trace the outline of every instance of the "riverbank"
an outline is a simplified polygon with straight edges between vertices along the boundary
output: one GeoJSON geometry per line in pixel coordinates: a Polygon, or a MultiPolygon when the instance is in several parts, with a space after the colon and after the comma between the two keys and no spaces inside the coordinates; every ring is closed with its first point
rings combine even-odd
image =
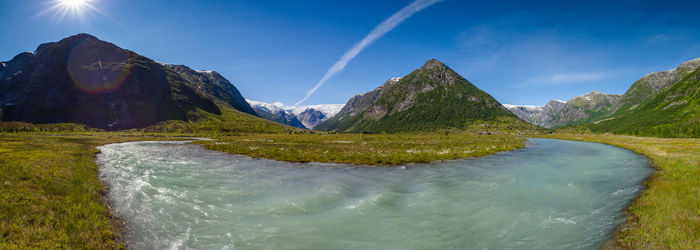
{"type": "Polygon", "coordinates": [[[339,163],[365,165],[395,165],[413,163],[426,163],[435,161],[459,159],[483,156],[525,147],[526,138],[514,135],[495,135],[475,134],[468,132],[444,132],[439,133],[375,134],[263,134],[217,137],[215,141],[200,141],[195,143],[204,145],[207,149],[261,158],[292,162],[308,162],[339,163]]]}
{"type": "Polygon", "coordinates": [[[112,143],[146,140],[175,140],[171,138],[120,135],[103,133],[60,135],[17,133],[0,133],[0,219],[0,249],[16,249],[37,248],[44,249],[67,248],[110,249],[125,248],[119,240],[120,224],[113,216],[104,197],[105,189],[98,176],[98,167],[95,162],[97,152],[96,146],[112,143]]]}
{"type": "MultiPolygon", "coordinates": [[[[95,155],[99,152],[95,146],[113,143],[150,140],[179,140],[169,134],[158,134],[91,132],[58,132],[52,133],[0,133],[0,196],[3,200],[0,204],[0,248],[124,248],[119,239],[121,223],[113,216],[105,199],[105,187],[99,180],[95,155]]],[[[525,139],[514,136],[493,135],[442,134],[373,135],[347,134],[340,135],[326,134],[278,134],[219,137],[217,141],[205,141],[197,142],[221,151],[259,157],[300,162],[314,161],[365,164],[398,164],[480,156],[524,147],[525,139]]]]}
{"type": "Polygon", "coordinates": [[[657,138],[611,135],[588,135],[554,134],[552,135],[536,135],[532,137],[573,140],[608,144],[628,149],[645,156],[652,161],[652,166],[658,170],[646,183],[646,188],[630,206],[627,210],[629,216],[627,220],[619,229],[616,235],[616,242],[619,247],[634,249],[700,249],[700,139],[666,138],[657,138]]]}
{"type": "MultiPolygon", "coordinates": [[[[99,178],[95,162],[96,146],[112,143],[148,140],[173,140],[177,138],[113,133],[81,133],[62,135],[18,133],[0,133],[0,198],[0,217],[2,224],[0,231],[0,248],[120,248],[124,246],[118,241],[119,229],[103,197],[105,189],[99,178]]],[[[659,170],[648,183],[648,187],[628,209],[630,218],[617,233],[617,244],[627,248],[678,248],[685,249],[700,248],[700,139],[669,139],[606,135],[532,135],[538,137],[603,143],[630,149],[651,159],[653,166],[659,170]]],[[[441,133],[437,134],[409,134],[367,135],[357,134],[249,135],[217,137],[218,141],[201,141],[207,148],[231,153],[296,162],[324,162],[391,165],[473,157],[524,147],[525,139],[512,135],[478,135],[462,133],[441,133]]]]}
{"type": "Polygon", "coordinates": [[[302,249],[393,249],[397,248],[446,249],[468,245],[478,249],[549,248],[589,249],[601,246],[624,219],[622,212],[641,190],[641,182],[653,172],[643,156],[624,149],[601,144],[549,139],[532,139],[526,148],[487,157],[416,165],[405,168],[322,163],[303,164],[246,157],[209,150],[191,144],[146,142],[111,144],[99,147],[102,153],[97,156],[102,181],[111,189],[108,196],[117,216],[125,221],[127,226],[123,236],[129,247],[140,249],[187,248],[196,249],[220,249],[241,246],[255,249],[292,247],[302,249]]]}

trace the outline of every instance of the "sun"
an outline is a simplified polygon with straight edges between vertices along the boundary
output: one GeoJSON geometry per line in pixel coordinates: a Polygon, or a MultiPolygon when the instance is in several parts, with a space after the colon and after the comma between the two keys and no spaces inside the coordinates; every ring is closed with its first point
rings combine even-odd
{"type": "Polygon", "coordinates": [[[88,3],[89,0],[59,0],[58,3],[64,7],[71,9],[81,9],[85,7],[88,3]]]}
{"type": "Polygon", "coordinates": [[[58,9],[63,11],[65,16],[65,13],[70,12],[77,15],[82,15],[86,10],[95,8],[90,5],[91,0],[56,0],[56,5],[54,6],[58,9]]]}
{"type": "Polygon", "coordinates": [[[50,0],[50,7],[36,15],[41,15],[48,12],[53,12],[61,20],[68,15],[82,19],[91,12],[95,12],[103,14],[93,6],[93,2],[98,1],[99,0],[50,0]]]}

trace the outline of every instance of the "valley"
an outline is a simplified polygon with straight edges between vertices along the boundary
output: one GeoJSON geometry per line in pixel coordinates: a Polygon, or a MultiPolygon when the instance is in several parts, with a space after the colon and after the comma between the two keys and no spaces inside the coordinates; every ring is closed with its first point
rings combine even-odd
{"type": "MultiPolygon", "coordinates": [[[[190,241],[190,231],[205,228],[197,219],[186,226],[177,225],[177,237],[143,229],[150,238],[141,239],[133,222],[153,211],[127,213],[129,201],[115,192],[144,195],[144,204],[168,193],[157,188],[140,194],[145,184],[122,186],[126,183],[154,180],[150,172],[128,172],[137,167],[154,167],[154,171],[171,171],[178,163],[169,162],[169,155],[193,164],[188,172],[175,172],[181,178],[193,180],[186,185],[199,185],[238,165],[247,171],[271,171],[282,175],[280,182],[317,194],[301,209],[313,215],[329,210],[338,218],[348,215],[338,210],[355,191],[372,204],[367,212],[385,219],[387,210],[398,209],[407,218],[413,216],[402,201],[413,196],[386,190],[382,178],[391,183],[419,182],[406,188],[450,204],[471,201],[450,194],[479,187],[499,198],[518,196],[518,186],[546,194],[520,203],[532,206],[510,206],[505,202],[492,205],[477,192],[467,195],[494,208],[546,210],[549,214],[532,213],[530,218],[513,218],[516,227],[544,226],[543,233],[570,229],[582,235],[595,235],[593,241],[558,242],[554,239],[528,242],[534,247],[565,246],[591,248],[607,246],[627,248],[698,248],[700,235],[699,159],[700,151],[700,58],[686,62],[675,69],[648,74],[637,81],[622,95],[593,92],[564,101],[552,100],[545,106],[503,104],[442,62],[432,58],[402,77],[392,77],[369,92],[353,96],[344,104],[293,106],[245,99],[233,83],[214,70],[196,70],[184,65],[161,63],[88,34],[79,34],[41,45],[33,52],[22,53],[0,65],[0,183],[2,190],[0,248],[92,248],[207,247],[190,241]],[[562,203],[574,195],[604,201],[624,192],[613,208],[591,208],[571,215],[571,208],[582,204],[548,206],[547,199],[559,197],[562,203]],[[293,181],[287,184],[284,176],[328,171],[330,177],[309,178],[334,190],[342,183],[350,190],[339,198],[293,181]],[[506,193],[496,192],[498,186],[457,184],[464,180],[475,182],[490,176],[494,182],[507,181],[506,193]],[[346,171],[359,181],[377,189],[356,191],[355,183],[343,183],[346,171]],[[606,210],[605,222],[591,220],[598,209],[606,210]],[[373,194],[396,197],[384,203],[373,200],[373,194]],[[532,138],[546,138],[601,143],[606,145],[532,138]],[[637,154],[647,156],[656,172],[648,170],[646,160],[637,154]],[[610,188],[597,194],[595,182],[610,188]],[[526,171],[518,169],[519,162],[527,162],[526,171]],[[216,168],[203,170],[211,159],[216,168]],[[438,173],[438,179],[423,178],[438,173]],[[624,179],[626,187],[615,186],[624,179]],[[503,172],[495,171],[504,166],[510,166],[503,172]],[[495,174],[483,172],[488,166],[495,174]],[[402,176],[407,168],[412,175],[402,176]]],[[[180,202],[187,221],[193,213],[217,213],[221,207],[211,203],[204,211],[195,198],[180,202]]],[[[483,247],[505,247],[527,235],[516,229],[512,235],[495,237],[483,247]]],[[[267,209],[277,209],[279,204],[265,199],[295,202],[292,194],[285,197],[272,195],[261,198],[267,209]]],[[[413,204],[428,207],[420,212],[440,212],[441,207],[424,205],[431,199],[413,204]]],[[[476,233],[460,227],[458,232],[479,234],[495,231],[488,225],[476,233]]],[[[225,193],[242,187],[221,185],[213,188],[225,193]]],[[[249,176],[262,183],[272,176],[249,176]]],[[[476,209],[449,216],[472,216],[476,209]]],[[[517,212],[499,214],[491,210],[487,214],[507,217],[517,212]]],[[[251,242],[264,247],[266,241],[256,238],[251,242]]],[[[222,237],[223,231],[215,231],[211,237],[222,237]]],[[[440,243],[436,236],[424,242],[440,243]]],[[[243,199],[247,196],[231,195],[230,199],[243,199]]],[[[358,228],[369,229],[368,224],[358,223],[358,228]]],[[[386,242],[375,238],[375,247],[386,242]]],[[[314,238],[319,247],[326,240],[314,238]]],[[[274,185],[262,189],[285,189],[274,185]]],[[[507,225],[495,223],[506,232],[507,225]]],[[[433,219],[450,225],[450,220],[433,219]]],[[[260,207],[244,207],[252,212],[260,207]]]]}

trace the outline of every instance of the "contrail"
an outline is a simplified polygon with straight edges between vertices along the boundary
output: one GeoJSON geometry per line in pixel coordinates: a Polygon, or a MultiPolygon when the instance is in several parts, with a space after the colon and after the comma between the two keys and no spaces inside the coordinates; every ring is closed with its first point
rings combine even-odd
{"type": "Polygon", "coordinates": [[[372,30],[369,34],[343,54],[343,56],[336,62],[332,66],[315,86],[307,92],[306,96],[295,104],[294,106],[298,106],[305,101],[320,87],[329,79],[344,69],[347,64],[363,50],[368,46],[403,22],[414,14],[442,0],[416,0],[410,4],[383,21],[372,30]]]}

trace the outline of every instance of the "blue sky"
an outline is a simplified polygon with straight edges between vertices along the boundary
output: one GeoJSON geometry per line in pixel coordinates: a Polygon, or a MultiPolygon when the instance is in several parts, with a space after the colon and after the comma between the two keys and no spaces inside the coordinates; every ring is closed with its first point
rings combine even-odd
{"type": "MultiPolygon", "coordinates": [[[[636,80],[650,72],[670,69],[685,61],[700,57],[700,1],[474,1],[444,0],[417,13],[367,47],[338,74],[328,80],[303,104],[344,103],[355,94],[372,90],[389,78],[407,74],[432,58],[440,60],[503,103],[544,105],[550,99],[566,99],[592,91],[621,94],[636,80]]],[[[53,0],[0,0],[0,61],[8,60],[20,52],[33,50],[41,43],[53,41],[78,33],[88,33],[161,62],[184,64],[196,69],[216,70],[233,82],[246,98],[270,102],[278,101],[291,105],[301,99],[345,52],[364,37],[379,23],[409,4],[413,0],[393,1],[336,0],[330,1],[251,1],[119,0],[91,0],[91,4],[99,11],[88,11],[79,16],[70,13],[62,18],[54,10],[41,13],[53,4],[53,0]]]]}

